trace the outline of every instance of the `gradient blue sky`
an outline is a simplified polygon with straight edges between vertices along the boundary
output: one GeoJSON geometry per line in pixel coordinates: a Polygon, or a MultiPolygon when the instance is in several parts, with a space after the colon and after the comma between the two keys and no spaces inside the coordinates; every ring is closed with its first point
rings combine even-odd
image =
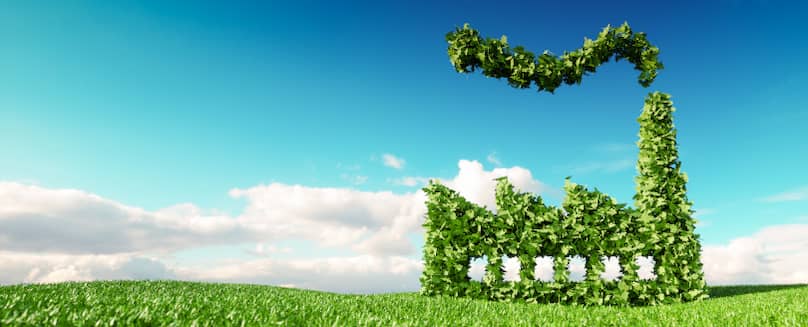
{"type": "MultiPolygon", "coordinates": [[[[156,1],[7,1],[0,6],[0,180],[38,185],[50,189],[78,189],[145,210],[156,210],[184,202],[238,216],[246,202],[228,196],[229,190],[274,182],[406,194],[419,189],[390,182],[400,177],[455,177],[460,159],[477,160],[489,170],[496,166],[490,155],[506,167],[521,166],[531,171],[534,178],[558,189],[569,174],[575,182],[598,188],[624,202],[633,204],[638,118],[646,93],[658,90],[672,95],[682,168],[689,176],[688,195],[703,222],[698,228],[703,244],[724,244],[768,226],[808,222],[808,118],[805,14],[808,6],[799,1],[739,1],[646,2],[489,2],[375,1],[346,3],[323,1],[266,2],[156,1]],[[555,94],[510,88],[505,81],[455,73],[446,54],[444,34],[467,22],[490,38],[506,34],[510,43],[538,53],[546,49],[556,54],[581,47],[584,37],[594,38],[606,24],[618,25],[626,21],[661,49],[660,60],[666,65],[650,88],[642,88],[630,63],[610,61],[578,86],[562,86],[555,94]],[[401,170],[384,166],[384,153],[406,160],[401,170]]],[[[202,250],[197,256],[209,255],[214,250],[202,250]]]]}

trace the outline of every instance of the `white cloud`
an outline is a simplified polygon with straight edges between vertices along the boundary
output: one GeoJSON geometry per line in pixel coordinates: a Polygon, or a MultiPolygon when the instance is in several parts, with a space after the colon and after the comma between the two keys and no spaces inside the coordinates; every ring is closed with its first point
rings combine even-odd
{"type": "Polygon", "coordinates": [[[507,176],[508,180],[513,184],[518,191],[525,192],[529,192],[544,196],[548,195],[559,199],[563,198],[563,191],[552,188],[537,180],[533,179],[531,172],[524,168],[516,166],[509,168],[496,168],[491,171],[485,171],[481,163],[477,161],[460,160],[458,164],[459,172],[457,176],[453,179],[448,181],[441,181],[441,183],[456,191],[470,202],[485,206],[496,213],[495,194],[496,178],[507,176]]]}
{"type": "Polygon", "coordinates": [[[406,237],[405,230],[385,227],[380,231],[369,238],[353,246],[352,249],[358,253],[374,255],[380,257],[387,255],[400,255],[402,256],[411,254],[415,252],[415,248],[412,244],[406,237]]]}
{"type": "Polygon", "coordinates": [[[414,292],[420,288],[419,278],[424,264],[419,260],[397,256],[380,257],[369,255],[358,255],[360,256],[310,259],[292,259],[282,260],[266,259],[252,260],[226,265],[201,269],[178,269],[177,273],[182,279],[194,280],[277,285],[294,285],[298,288],[343,293],[365,294],[395,292],[414,292]]]}
{"type": "Polygon", "coordinates": [[[138,279],[173,279],[178,278],[166,265],[156,259],[129,254],[99,255],[41,254],[43,253],[0,251],[0,284],[33,283],[47,283],[67,281],[107,280],[138,279]]]}
{"type": "MultiPolygon", "coordinates": [[[[422,266],[416,246],[410,239],[413,234],[423,235],[424,193],[363,192],[349,189],[309,187],[276,183],[229,191],[231,197],[247,199],[243,214],[234,217],[204,211],[192,204],[181,204],[155,211],[148,211],[118,203],[83,191],[50,189],[14,183],[0,183],[0,283],[41,282],[68,280],[118,279],[181,279],[262,283],[349,293],[417,291],[422,266]],[[176,250],[221,244],[240,244],[245,242],[256,242],[252,258],[203,263],[199,266],[184,266],[168,261],[176,250]],[[279,247],[274,244],[283,240],[310,240],[324,247],[341,248],[354,253],[344,257],[317,257],[317,253],[302,253],[296,247],[279,247]],[[288,259],[290,255],[306,255],[309,259],[288,259]],[[287,259],[276,258],[282,253],[287,259]]],[[[704,247],[703,261],[708,284],[781,283],[808,282],[808,224],[769,227],[751,236],[736,239],[726,245],[708,245],[704,247]]],[[[521,191],[561,197],[563,193],[533,178],[530,171],[522,167],[498,168],[486,172],[478,161],[459,160],[457,175],[442,182],[473,202],[494,209],[495,178],[505,176],[521,191]]],[[[539,266],[537,273],[553,275],[551,266],[539,266]]],[[[607,263],[607,276],[620,273],[607,263]]],[[[707,215],[710,209],[699,209],[698,214],[707,215]]],[[[510,271],[516,263],[505,260],[510,271]]]]}
{"type": "Polygon", "coordinates": [[[106,255],[77,255],[0,252],[0,284],[37,283],[48,283],[68,281],[169,279],[264,284],[345,293],[372,293],[417,291],[420,286],[418,279],[423,269],[422,261],[398,256],[378,257],[369,255],[308,259],[287,259],[279,260],[268,258],[238,261],[227,264],[180,267],[167,265],[155,259],[126,254],[106,255]]]}
{"type": "Polygon", "coordinates": [[[398,169],[402,169],[405,164],[405,160],[401,158],[399,158],[391,154],[383,154],[382,158],[383,160],[384,165],[393,168],[398,169]]]}
{"type": "MultiPolygon", "coordinates": [[[[249,201],[243,215],[237,217],[207,216],[198,208],[190,204],[182,204],[152,212],[127,206],[84,192],[72,190],[53,190],[17,184],[3,183],[0,187],[0,246],[3,250],[87,254],[157,251],[166,253],[186,248],[238,242],[303,238],[318,241],[324,246],[352,246],[385,227],[397,226],[395,231],[402,234],[415,231],[425,210],[423,194],[396,195],[388,192],[361,192],[347,189],[315,188],[275,183],[243,190],[235,189],[230,192],[233,197],[246,197],[249,201]]],[[[395,242],[408,242],[405,238],[395,242]]]]}
{"type": "MultiPolygon", "coordinates": [[[[389,192],[363,192],[349,189],[327,188],[314,188],[296,185],[273,184],[229,191],[233,198],[246,198],[249,203],[237,221],[246,229],[273,241],[282,238],[315,240],[326,246],[339,246],[351,248],[359,253],[379,255],[405,255],[413,250],[413,246],[406,236],[409,232],[423,234],[422,224],[426,210],[425,204],[426,196],[422,191],[400,195],[389,192]]],[[[540,194],[546,192],[558,195],[560,191],[551,189],[533,178],[529,171],[521,167],[499,168],[489,172],[483,170],[482,165],[476,161],[461,160],[458,164],[459,170],[458,175],[445,183],[471,201],[494,208],[495,177],[507,176],[515,186],[523,190],[540,194]]],[[[408,181],[426,182],[426,178],[413,178],[408,181]]]]}
{"type": "Polygon", "coordinates": [[[703,258],[705,277],[710,285],[746,284],[773,284],[808,283],[808,224],[792,224],[766,227],[751,236],[736,238],[726,245],[703,245],[703,258]]]}
{"type": "MultiPolygon", "coordinates": [[[[158,261],[143,261],[133,256],[154,253],[167,260],[177,250],[207,246],[256,242],[256,248],[249,252],[254,256],[270,258],[278,254],[298,253],[295,249],[274,247],[273,242],[285,240],[308,240],[318,242],[320,246],[352,250],[360,257],[353,262],[379,263],[389,259],[398,264],[390,272],[395,274],[408,273],[411,264],[396,258],[416,254],[410,237],[413,233],[422,235],[426,195],[421,191],[400,195],[389,192],[363,192],[349,189],[309,187],[276,183],[229,191],[231,198],[246,198],[247,204],[241,215],[233,217],[218,213],[207,213],[192,204],[180,204],[159,210],[149,211],[115,202],[83,191],[51,189],[14,183],[1,183],[0,188],[0,246],[5,252],[6,264],[0,265],[0,273],[5,277],[4,282],[95,279],[130,275],[110,273],[124,268],[110,268],[111,263],[126,260],[135,266],[126,268],[133,276],[136,267],[152,267],[136,276],[148,278],[176,273],[158,261]]],[[[539,192],[545,189],[541,183],[532,179],[530,172],[520,167],[483,171],[481,163],[462,160],[458,165],[460,172],[446,183],[463,194],[471,194],[470,200],[493,205],[494,177],[509,176],[516,186],[528,191],[539,192]]],[[[235,269],[230,279],[269,280],[260,275],[238,276],[235,269]]],[[[236,261],[226,263],[222,267],[267,261],[236,261]]],[[[196,271],[205,276],[201,271],[208,268],[178,267],[182,272],[196,271]]],[[[307,285],[304,281],[277,281],[282,284],[307,285]]],[[[277,265],[283,265],[282,261],[270,261],[277,265]]],[[[178,277],[198,275],[189,273],[178,277]]]]}
{"type": "Polygon", "coordinates": [[[785,192],[762,198],[761,200],[765,202],[782,202],[797,201],[808,200],[808,186],[804,187],[785,192]]]}
{"type": "MultiPolygon", "coordinates": [[[[237,217],[207,215],[194,205],[181,204],[155,211],[148,211],[128,206],[77,190],[54,190],[12,183],[0,183],[0,248],[8,251],[86,254],[98,254],[159,252],[164,254],[187,248],[254,241],[258,242],[288,239],[307,239],[317,241],[323,246],[353,246],[383,229],[396,227],[395,232],[403,234],[416,231],[425,211],[423,194],[396,195],[389,192],[361,192],[347,189],[315,188],[275,183],[243,190],[235,189],[229,193],[234,197],[247,197],[248,203],[243,214],[237,217]]],[[[405,239],[392,239],[393,242],[409,242],[405,239]]],[[[399,244],[398,249],[408,246],[399,244]]]]}
{"type": "Polygon", "coordinates": [[[419,186],[424,186],[428,183],[429,179],[430,178],[420,177],[404,177],[402,178],[390,180],[393,184],[397,185],[401,185],[410,187],[419,186]]]}
{"type": "Polygon", "coordinates": [[[35,275],[31,276],[29,273],[29,277],[36,278],[36,283],[56,283],[66,281],[92,281],[93,279],[88,270],[78,270],[75,265],[67,265],[69,266],[56,267],[54,270],[39,278],[35,275]]]}
{"type": "Polygon", "coordinates": [[[293,249],[290,247],[284,247],[280,248],[272,244],[258,243],[253,250],[249,251],[249,253],[259,256],[268,256],[279,253],[292,253],[293,249]]]}
{"type": "Polygon", "coordinates": [[[0,249],[15,251],[103,254],[140,251],[170,251],[193,246],[231,242],[240,238],[246,233],[234,220],[226,216],[206,214],[192,204],[181,204],[153,212],[117,203],[83,191],[66,189],[50,189],[16,183],[0,182],[0,249]]]}
{"type": "Polygon", "coordinates": [[[501,162],[496,155],[496,153],[490,153],[486,158],[487,161],[497,166],[501,166],[502,165],[501,162]]]}
{"type": "MultiPolygon", "coordinates": [[[[404,234],[417,231],[426,212],[423,193],[420,191],[403,195],[398,195],[391,192],[364,192],[350,189],[330,188],[317,188],[275,183],[243,189],[230,190],[230,195],[236,198],[245,198],[249,201],[243,213],[237,220],[248,229],[269,239],[306,239],[319,242],[321,246],[350,247],[364,241],[364,237],[372,237],[378,233],[384,234],[384,228],[394,228],[397,233],[404,234]]],[[[387,240],[394,243],[410,243],[404,238],[392,238],[387,240]]],[[[393,248],[405,248],[408,244],[397,244],[393,248]]]]}

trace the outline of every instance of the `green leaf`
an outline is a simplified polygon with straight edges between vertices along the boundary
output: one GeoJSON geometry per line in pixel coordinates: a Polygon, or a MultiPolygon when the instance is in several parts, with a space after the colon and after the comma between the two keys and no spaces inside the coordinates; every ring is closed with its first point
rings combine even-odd
{"type": "MultiPolygon", "coordinates": [[[[657,91],[647,94],[640,118],[636,186],[636,193],[633,197],[635,208],[629,208],[597,190],[592,191],[565,178],[563,207],[568,213],[563,214],[560,208],[546,207],[528,194],[516,193],[505,177],[498,178],[496,193],[497,215],[471,204],[452,190],[431,181],[424,191],[428,195],[424,254],[425,264],[422,286],[426,294],[471,294],[468,287],[463,291],[466,276],[444,275],[448,267],[463,266],[468,253],[500,254],[504,251],[518,256],[537,249],[556,257],[555,264],[562,265],[572,250],[584,255],[608,252],[627,258],[654,253],[660,274],[656,281],[636,282],[634,262],[624,267],[625,274],[612,295],[603,290],[601,280],[589,278],[583,284],[569,284],[564,268],[555,272],[557,281],[535,292],[538,298],[545,295],[559,302],[581,301],[591,304],[609,303],[609,298],[621,304],[637,298],[636,304],[672,303],[684,300],[699,300],[706,291],[700,264],[698,236],[693,233],[695,223],[685,193],[686,174],[680,171],[673,117],[674,108],[669,95],[657,91]],[[477,237],[468,237],[468,232],[476,232],[477,237]],[[682,285],[701,285],[690,289],[682,285]]],[[[615,60],[627,59],[641,73],[637,81],[644,87],[649,86],[663,66],[658,60],[659,49],[648,42],[644,33],[634,33],[625,22],[615,29],[607,25],[595,40],[585,38],[583,47],[558,57],[545,50],[537,59],[519,46],[511,50],[504,35],[499,39],[484,39],[467,24],[446,35],[450,60],[458,72],[468,72],[480,67],[485,76],[508,79],[509,85],[519,88],[535,83],[539,91],[552,92],[562,84],[580,83],[585,72],[593,72],[614,54],[615,60]]],[[[501,258],[492,258],[491,274],[487,274],[486,291],[474,294],[495,299],[513,300],[525,287],[501,282],[501,258]]],[[[603,267],[593,264],[588,268],[597,271],[603,267]]]]}

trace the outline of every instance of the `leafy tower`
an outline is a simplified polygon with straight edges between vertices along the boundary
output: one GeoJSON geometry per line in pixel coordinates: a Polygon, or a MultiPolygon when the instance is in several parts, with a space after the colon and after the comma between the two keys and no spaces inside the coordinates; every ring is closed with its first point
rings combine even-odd
{"type": "Polygon", "coordinates": [[[700,258],[701,247],[695,229],[695,221],[691,216],[691,203],[686,196],[687,175],[680,171],[681,163],[678,158],[676,131],[673,124],[673,114],[675,110],[669,95],[661,92],[649,93],[646,99],[642,114],[637,120],[640,124],[639,140],[637,144],[639,148],[636,183],[635,206],[639,215],[638,220],[641,224],[640,233],[651,236],[645,238],[647,247],[645,252],[653,256],[656,263],[655,272],[659,286],[658,291],[665,293],[659,296],[674,302],[696,300],[706,298],[707,294],[700,258]]]}

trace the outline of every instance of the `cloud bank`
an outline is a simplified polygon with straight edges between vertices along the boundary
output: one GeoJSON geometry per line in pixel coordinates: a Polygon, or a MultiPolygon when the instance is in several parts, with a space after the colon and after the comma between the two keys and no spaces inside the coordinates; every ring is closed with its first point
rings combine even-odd
{"type": "MultiPolygon", "coordinates": [[[[54,189],[19,183],[0,182],[0,284],[55,282],[73,280],[134,279],[170,279],[256,283],[346,293],[414,292],[420,288],[418,279],[423,268],[420,250],[426,196],[419,190],[411,193],[367,192],[341,188],[321,188],[275,183],[228,191],[231,197],[247,201],[241,215],[231,216],[204,211],[194,204],[185,203],[158,210],[150,211],[100,197],[82,190],[54,189]],[[230,245],[252,243],[252,249],[232,258],[212,258],[197,264],[183,262],[174,256],[180,251],[215,245],[230,245]],[[285,241],[305,241],[326,249],[342,251],[343,255],[319,254],[318,249],[278,245],[285,241]]],[[[704,245],[702,260],[709,285],[739,284],[807,283],[808,276],[808,223],[766,227],[753,235],[737,238],[727,244],[704,245]]],[[[520,167],[485,169],[479,161],[459,160],[457,176],[437,179],[471,201],[495,211],[494,192],[495,178],[505,176],[520,190],[560,199],[564,193],[534,178],[529,170],[520,167]]],[[[518,260],[505,259],[506,279],[518,278],[518,260]]],[[[615,260],[607,261],[606,279],[620,275],[615,260]]],[[[476,260],[471,266],[470,276],[482,276],[484,263],[476,260]]],[[[539,265],[536,276],[552,276],[551,265],[539,265]]],[[[571,267],[573,278],[583,275],[582,265],[577,263],[571,267]]],[[[650,273],[650,262],[641,262],[641,275],[650,273]]]]}

